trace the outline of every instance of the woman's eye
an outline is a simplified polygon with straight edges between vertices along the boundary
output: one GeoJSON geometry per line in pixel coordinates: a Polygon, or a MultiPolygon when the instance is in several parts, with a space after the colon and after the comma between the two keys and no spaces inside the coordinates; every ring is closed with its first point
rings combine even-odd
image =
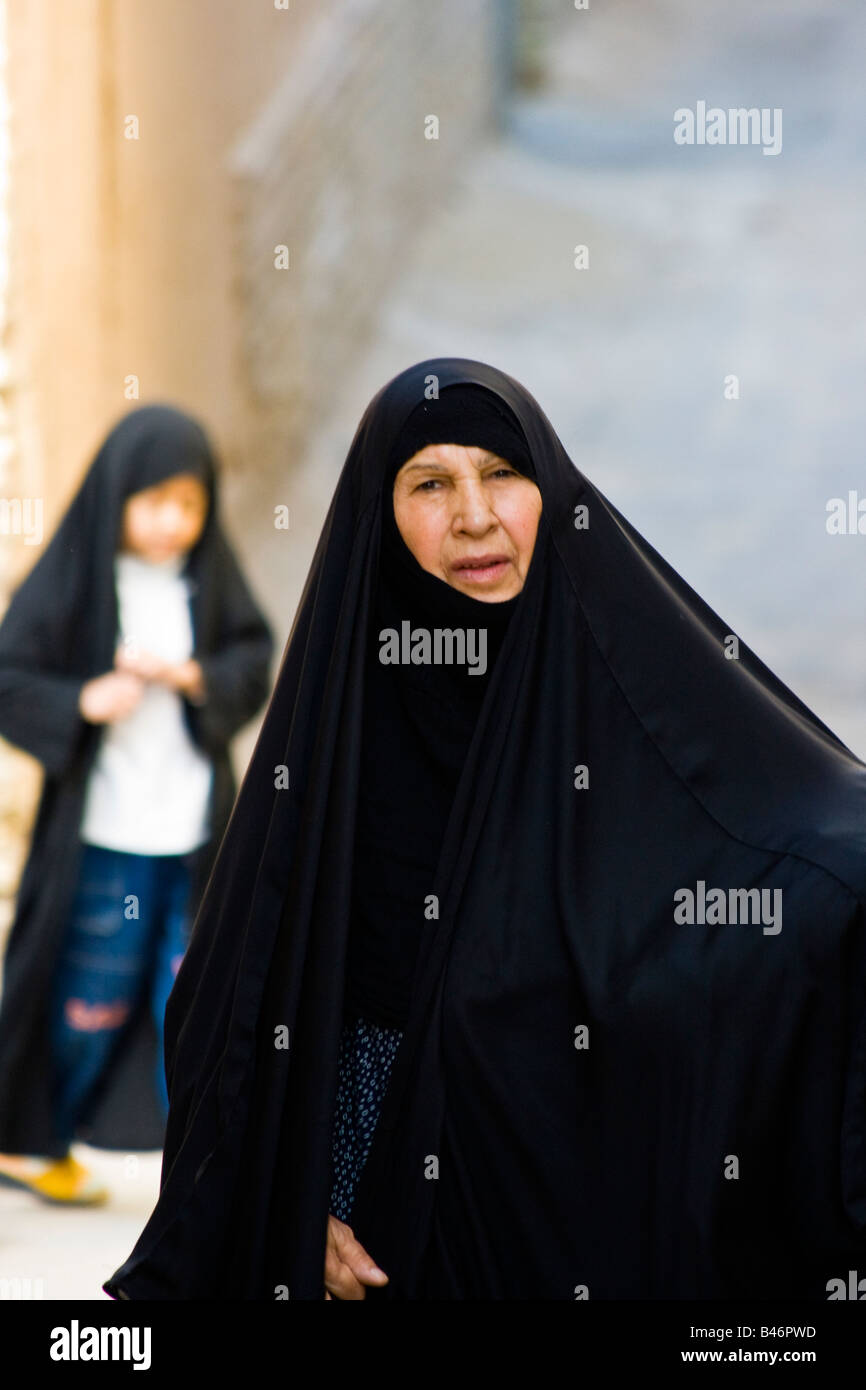
{"type": "MultiPolygon", "coordinates": [[[[485,478],[488,479],[502,477],[517,477],[521,476],[516,469],[503,465],[486,473],[485,478]]],[[[431,478],[417,485],[414,491],[425,490],[429,491],[437,488],[441,485],[442,480],[438,478],[431,478]]]]}

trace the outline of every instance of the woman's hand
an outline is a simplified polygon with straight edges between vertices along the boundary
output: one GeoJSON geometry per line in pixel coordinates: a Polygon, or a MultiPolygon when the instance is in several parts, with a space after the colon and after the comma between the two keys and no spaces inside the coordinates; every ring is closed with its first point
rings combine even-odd
{"type": "Polygon", "coordinates": [[[112,671],[84,683],[79,694],[79,709],[82,716],[87,722],[95,724],[110,723],[123,718],[130,714],[138,704],[145,685],[139,677],[124,671],[112,671]]]}
{"type": "Polygon", "coordinates": [[[354,1236],[350,1227],[329,1213],[328,1220],[325,1266],[325,1299],[354,1300],[365,1298],[365,1285],[382,1285],[388,1282],[388,1276],[379,1268],[354,1236]]]}

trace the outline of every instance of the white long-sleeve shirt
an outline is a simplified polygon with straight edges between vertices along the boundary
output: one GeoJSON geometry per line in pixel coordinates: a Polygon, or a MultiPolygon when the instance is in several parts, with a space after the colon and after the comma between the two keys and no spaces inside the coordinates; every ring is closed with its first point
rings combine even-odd
{"type": "MultiPolygon", "coordinates": [[[[194,743],[185,724],[181,696],[158,682],[148,682],[135,709],[124,718],[105,725],[86,790],[80,838],[87,843],[142,854],[182,854],[199,846],[210,837],[209,804],[213,774],[212,762],[194,743]]],[[[191,658],[193,639],[187,583],[180,573],[185,556],[154,563],[130,553],[118,552],[114,567],[121,641],[174,664],[191,658]]]]}

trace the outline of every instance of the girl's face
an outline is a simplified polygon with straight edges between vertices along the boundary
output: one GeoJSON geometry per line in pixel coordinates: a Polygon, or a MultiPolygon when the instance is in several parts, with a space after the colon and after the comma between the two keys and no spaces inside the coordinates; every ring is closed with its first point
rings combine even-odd
{"type": "Polygon", "coordinates": [[[208,491],[194,474],[177,474],[160,483],[130,495],[125,502],[122,515],[121,548],[150,561],[157,562],[177,557],[187,552],[200,538],[206,519],[208,507],[208,491]]]}
{"type": "Polygon", "coordinates": [[[477,446],[438,444],[425,446],[404,464],[395,477],[393,493],[394,516],[402,537],[422,567],[467,595],[486,601],[506,601],[522,590],[533,553],[543,501],[537,485],[505,460],[477,446]]]}

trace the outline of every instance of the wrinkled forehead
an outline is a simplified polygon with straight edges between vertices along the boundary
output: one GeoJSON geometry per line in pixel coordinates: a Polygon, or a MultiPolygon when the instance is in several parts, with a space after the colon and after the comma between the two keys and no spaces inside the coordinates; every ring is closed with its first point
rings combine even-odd
{"type": "Polygon", "coordinates": [[[408,453],[392,476],[399,476],[410,471],[419,471],[424,468],[441,472],[464,471],[467,467],[480,472],[491,460],[510,463],[520,472],[528,473],[528,469],[520,466],[522,460],[518,450],[511,447],[476,444],[465,444],[455,440],[437,441],[421,445],[413,453],[408,453]]]}
{"type": "Polygon", "coordinates": [[[417,404],[398,433],[388,464],[387,482],[392,482],[401,468],[424,451],[442,450],[444,455],[469,448],[511,461],[520,472],[531,476],[534,470],[527,444],[521,428],[509,407],[486,388],[471,383],[444,387],[437,398],[417,404]]]}

